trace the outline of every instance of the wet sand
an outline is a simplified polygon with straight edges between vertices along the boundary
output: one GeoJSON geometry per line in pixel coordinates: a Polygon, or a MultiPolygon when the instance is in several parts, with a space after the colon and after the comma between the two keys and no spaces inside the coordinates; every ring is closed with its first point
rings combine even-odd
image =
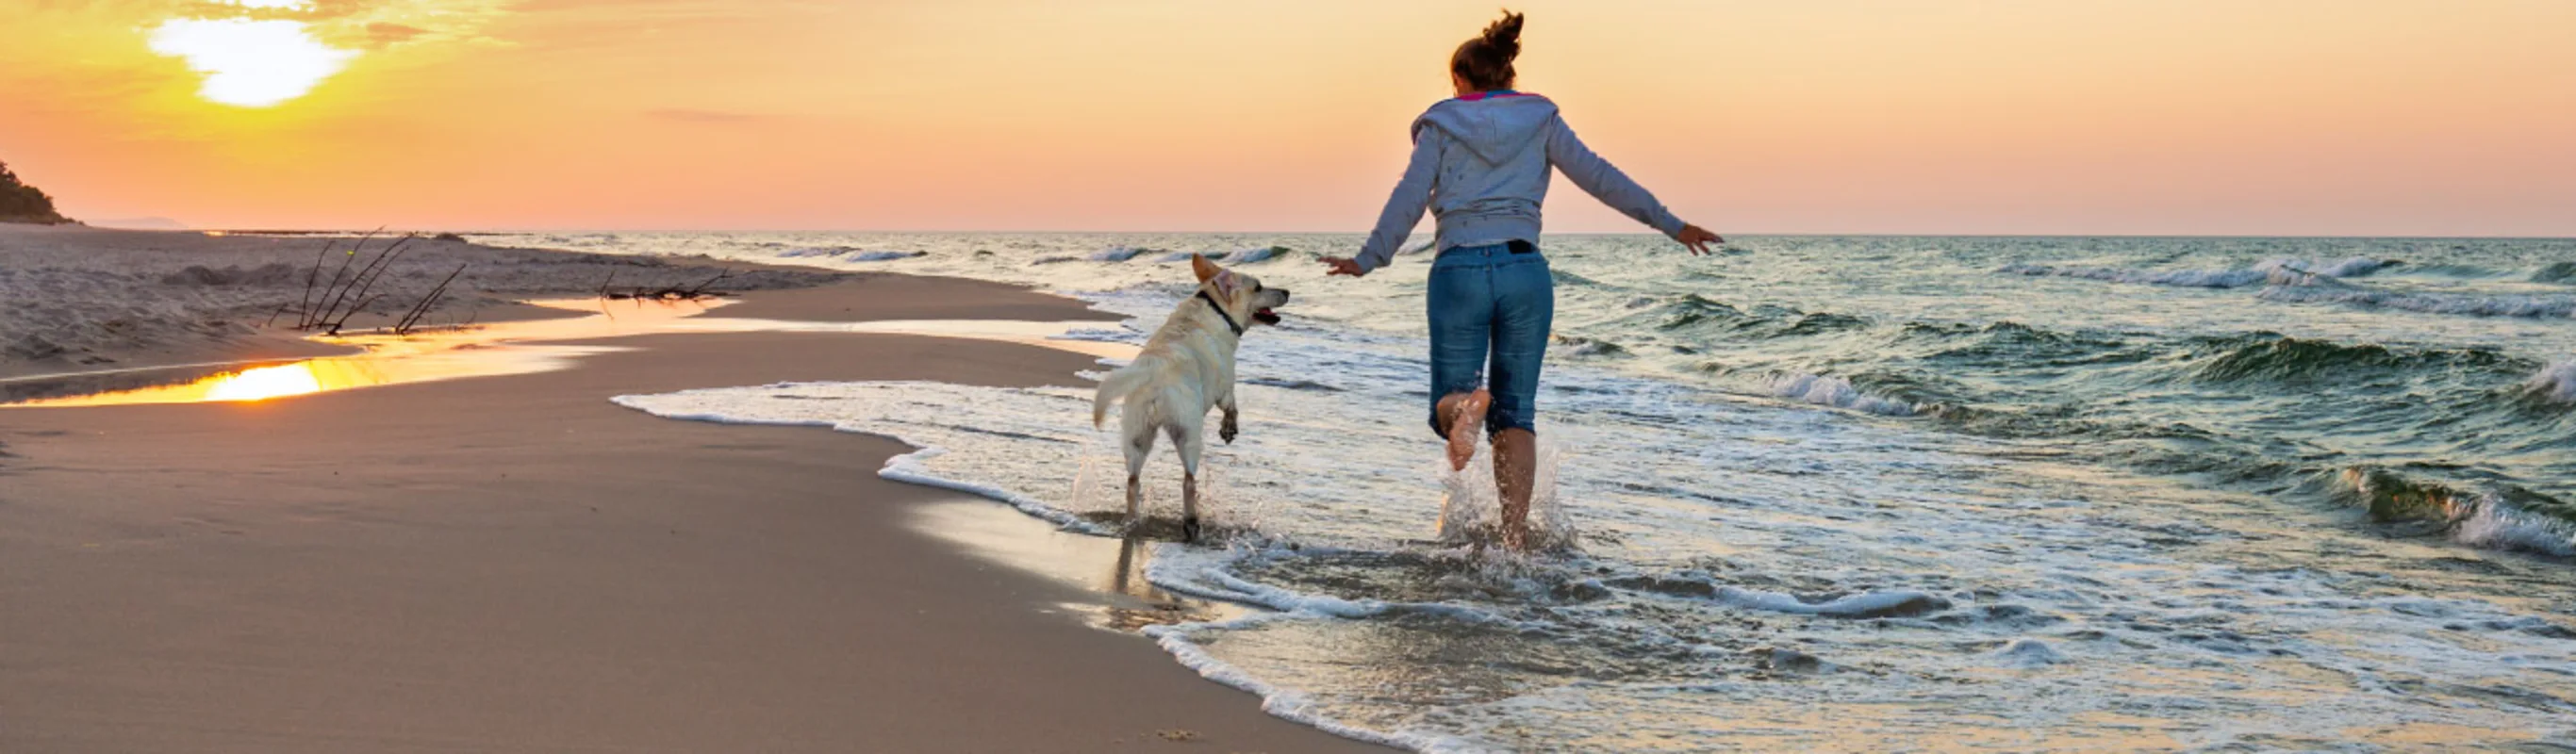
{"type": "MultiPolygon", "coordinates": [[[[664,421],[608,403],[610,395],[797,380],[928,379],[987,385],[1065,384],[1091,357],[1021,345],[897,335],[739,333],[626,337],[602,344],[639,349],[585,356],[570,370],[356,390],[265,402],[0,410],[0,752],[167,751],[1325,751],[1369,748],[1261,714],[1255,698],[1200,679],[1142,638],[1092,627],[1061,605],[1099,600],[1073,583],[998,565],[913,527],[956,494],[882,481],[874,473],[899,443],[820,430],[664,421]]],[[[1088,316],[1076,303],[979,282],[889,276],[756,296],[723,315],[780,319],[1073,319],[1088,316]]]]}

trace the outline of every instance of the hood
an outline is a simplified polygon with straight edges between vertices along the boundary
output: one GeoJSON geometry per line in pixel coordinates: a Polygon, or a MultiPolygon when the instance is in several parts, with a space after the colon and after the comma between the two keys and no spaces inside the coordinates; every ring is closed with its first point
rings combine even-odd
{"type": "Polygon", "coordinates": [[[1558,117],[1558,110],[1551,101],[1537,95],[1515,94],[1472,99],[1451,99],[1435,104],[1414,122],[1413,137],[1418,140],[1424,128],[1437,128],[1486,163],[1500,165],[1539,145],[1545,128],[1558,117]]]}

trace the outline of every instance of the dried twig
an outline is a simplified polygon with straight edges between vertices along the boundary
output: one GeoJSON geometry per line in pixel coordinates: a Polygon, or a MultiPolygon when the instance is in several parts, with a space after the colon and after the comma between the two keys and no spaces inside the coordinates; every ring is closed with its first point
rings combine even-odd
{"type": "Polygon", "coordinates": [[[443,296],[450,283],[465,269],[466,265],[461,263],[458,268],[420,300],[397,324],[394,329],[395,335],[407,335],[413,328],[443,296]]]}
{"type": "MultiPolygon", "coordinates": [[[[332,239],[326,238],[317,253],[315,261],[309,270],[302,295],[296,307],[300,318],[311,307],[312,288],[319,281],[318,271],[332,245],[332,239]]],[[[268,323],[272,325],[278,315],[286,309],[282,304],[279,311],[273,314],[268,323]]]]}
{"type": "Polygon", "coordinates": [[[379,254],[378,258],[362,273],[359,279],[352,281],[352,287],[357,288],[356,295],[363,300],[375,284],[390,268],[391,262],[400,257],[407,248],[409,243],[417,237],[417,233],[406,235],[379,254]]]}
{"type": "MultiPolygon", "coordinates": [[[[323,297],[332,297],[334,288],[346,292],[341,286],[341,281],[367,241],[384,229],[380,227],[361,237],[343,259],[343,264],[336,269],[334,276],[324,289],[323,297]]],[[[304,310],[303,318],[298,325],[298,329],[309,329],[319,325],[322,319],[328,315],[329,309],[317,313],[308,305],[304,310]]]]}

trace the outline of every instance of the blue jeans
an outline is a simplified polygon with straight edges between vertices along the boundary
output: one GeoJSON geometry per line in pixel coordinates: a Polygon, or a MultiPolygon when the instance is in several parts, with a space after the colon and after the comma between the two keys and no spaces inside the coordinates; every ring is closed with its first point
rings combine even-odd
{"type": "Polygon", "coordinates": [[[1432,431],[1446,438],[1447,429],[1438,422],[1436,405],[1446,395],[1475,390],[1490,364],[1490,380],[1485,382],[1493,398],[1485,423],[1488,434],[1510,428],[1535,431],[1535,397],[1553,318],[1552,278],[1546,260],[1533,245],[1515,243],[1446,249],[1437,258],[1428,279],[1427,304],[1431,346],[1432,431]]]}

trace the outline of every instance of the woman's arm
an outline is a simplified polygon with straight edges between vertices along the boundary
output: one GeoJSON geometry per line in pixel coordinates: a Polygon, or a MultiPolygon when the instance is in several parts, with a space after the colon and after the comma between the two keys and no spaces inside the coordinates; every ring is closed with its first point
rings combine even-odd
{"type": "Polygon", "coordinates": [[[1647,190],[1587,147],[1560,117],[1547,137],[1546,148],[1550,162],[1587,193],[1624,214],[1684,244],[1696,254],[1706,254],[1708,243],[1725,243],[1721,237],[1697,226],[1686,223],[1670,212],[1647,190]]]}
{"type": "Polygon", "coordinates": [[[1436,128],[1423,128],[1418,133],[1407,168],[1389,198],[1373,231],[1356,257],[1351,259],[1327,258],[1323,261],[1332,267],[1331,274],[1361,276],[1388,263],[1426,211],[1434,185],[1445,136],[1436,128]]]}

